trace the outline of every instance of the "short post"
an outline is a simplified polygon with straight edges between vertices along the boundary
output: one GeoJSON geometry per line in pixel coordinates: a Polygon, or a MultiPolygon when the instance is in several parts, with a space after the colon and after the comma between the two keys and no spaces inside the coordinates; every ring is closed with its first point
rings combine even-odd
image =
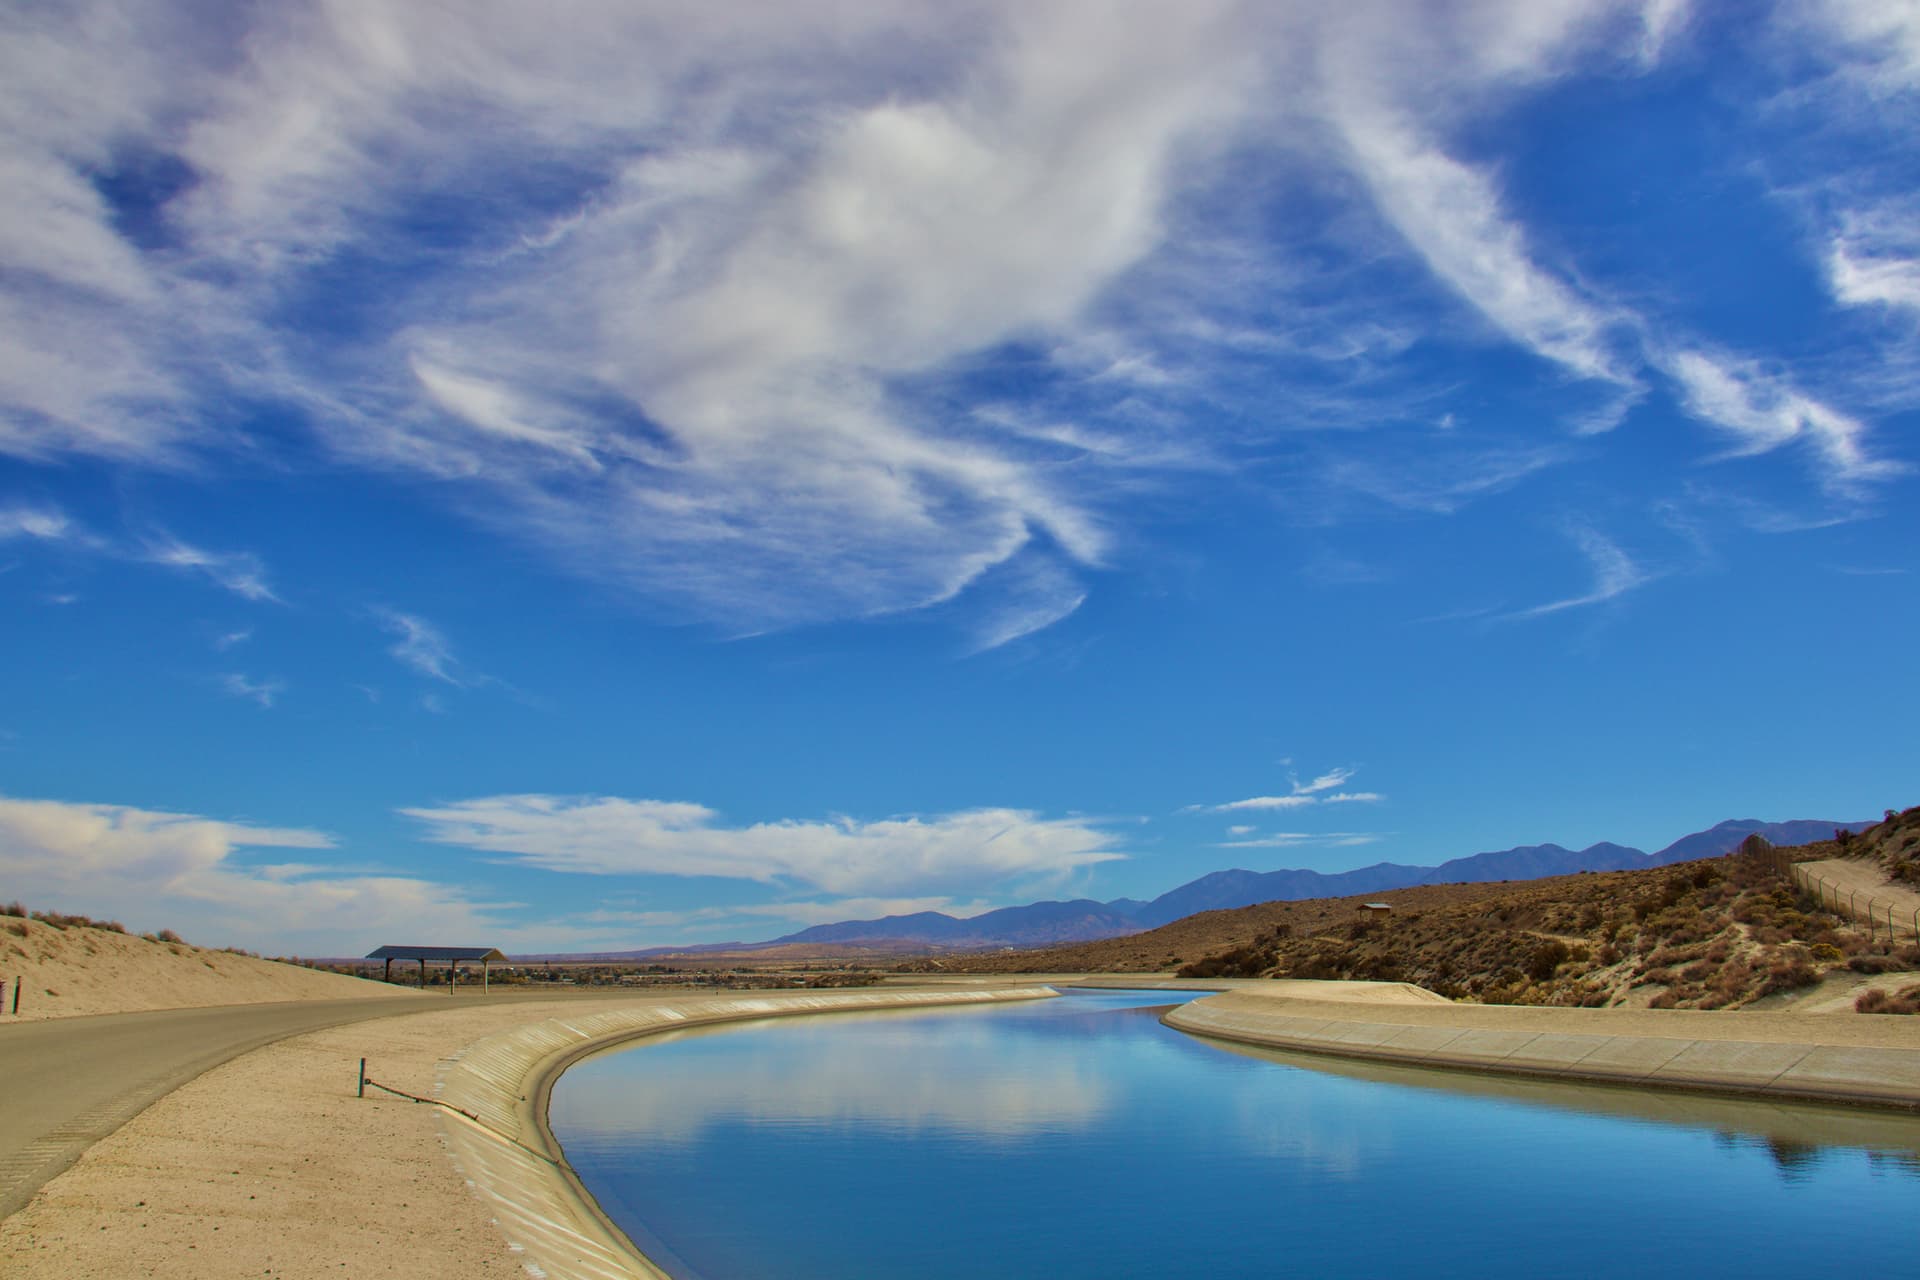
{"type": "Polygon", "coordinates": [[[21,989],[24,982],[23,978],[16,976],[12,995],[11,1010],[14,1015],[18,1015],[21,989]]]}
{"type": "Polygon", "coordinates": [[[364,1098],[366,1081],[366,1060],[363,1056],[359,1061],[358,1076],[357,1097],[364,1098]]]}
{"type": "Polygon", "coordinates": [[[451,960],[449,963],[449,992],[450,996],[456,994],[458,965],[458,960],[451,960]]]}

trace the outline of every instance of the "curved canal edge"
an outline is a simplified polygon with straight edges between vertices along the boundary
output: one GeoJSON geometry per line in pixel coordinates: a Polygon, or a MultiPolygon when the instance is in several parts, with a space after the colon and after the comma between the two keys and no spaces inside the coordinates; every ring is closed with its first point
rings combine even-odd
{"type": "Polygon", "coordinates": [[[605,1216],[565,1162],[545,1120],[552,1084],[569,1065],[614,1043],[704,1024],[841,1011],[954,1006],[1054,997],[1059,993],[1046,985],[1031,984],[972,988],[894,989],[692,998],[670,1002],[655,1001],[549,1019],[479,1040],[441,1062],[436,1085],[438,1100],[451,1110],[441,1111],[442,1134],[453,1160],[531,1273],[555,1280],[664,1280],[665,1276],[605,1216]]]}
{"type": "Polygon", "coordinates": [[[1890,1108],[1920,1112],[1920,1020],[1835,1014],[1780,1015],[1727,1012],[1613,1010],[1450,1004],[1348,1004],[1243,988],[1180,1005],[1163,1016],[1163,1023],[1196,1036],[1303,1053],[1375,1060],[1406,1065],[1747,1096],[1890,1108]]]}

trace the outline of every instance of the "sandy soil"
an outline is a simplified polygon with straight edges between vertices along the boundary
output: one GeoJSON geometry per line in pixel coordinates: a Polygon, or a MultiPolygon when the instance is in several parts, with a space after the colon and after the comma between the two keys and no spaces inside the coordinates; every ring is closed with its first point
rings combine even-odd
{"type": "Polygon", "coordinates": [[[76,926],[63,929],[32,919],[0,917],[0,979],[6,983],[0,1022],[11,1021],[16,983],[20,993],[18,1020],[232,1004],[407,994],[408,989],[187,944],[156,942],[114,931],[76,926]]]}
{"type": "Polygon", "coordinates": [[[369,1076],[397,1088],[430,1097],[437,1061],[461,1046],[510,1026],[545,1019],[578,1004],[563,1001],[478,1006],[382,1019],[297,1037],[238,1058],[179,1089],[91,1148],[82,1160],[0,1225],[0,1273],[8,1276],[217,1278],[247,1276],[448,1278],[525,1276],[522,1266],[449,1162],[433,1108],[370,1091],[366,1099],[355,1098],[358,1058],[369,1058],[369,1076]]]}

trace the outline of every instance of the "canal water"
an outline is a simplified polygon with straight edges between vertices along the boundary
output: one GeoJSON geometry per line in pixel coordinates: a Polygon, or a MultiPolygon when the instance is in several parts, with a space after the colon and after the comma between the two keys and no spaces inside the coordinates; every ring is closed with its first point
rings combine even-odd
{"type": "Polygon", "coordinates": [[[1089,992],[992,1007],[777,1019],[655,1038],[590,1058],[569,1070],[554,1091],[550,1119],[572,1165],[613,1221],[681,1280],[1106,1280],[1129,1276],[1231,1280],[1240,1277],[1727,1277],[1916,1276],[1920,1266],[1920,1120],[1884,1113],[1725,1101],[1615,1088],[1583,1088],[1293,1058],[1190,1038],[1157,1022],[1174,992],[1089,992]]]}

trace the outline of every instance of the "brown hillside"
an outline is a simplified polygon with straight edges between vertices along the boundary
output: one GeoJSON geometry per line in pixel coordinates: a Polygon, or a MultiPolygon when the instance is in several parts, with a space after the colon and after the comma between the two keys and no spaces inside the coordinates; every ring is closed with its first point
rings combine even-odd
{"type": "Polygon", "coordinates": [[[0,914],[0,979],[6,983],[0,1021],[12,1021],[16,987],[20,993],[17,1020],[231,1004],[405,994],[406,989],[231,952],[200,949],[184,942],[128,935],[116,927],[59,915],[40,920],[0,914]]]}
{"type": "MultiPolygon", "coordinates": [[[[1905,938],[1897,944],[1820,909],[1793,889],[1776,860],[1735,855],[1663,867],[1512,882],[1423,887],[1337,899],[1269,903],[1196,915],[1144,934],[1043,951],[946,958],[909,965],[908,969],[980,972],[1174,972],[1186,977],[1282,977],[1405,981],[1456,999],[1495,1003],[1730,1008],[1817,985],[1827,973],[1900,974],[1920,967],[1920,948],[1905,938]],[[1367,902],[1389,903],[1391,913],[1365,913],[1367,902]]],[[[1848,842],[1860,852],[1907,848],[1908,829],[1920,829],[1920,808],[1891,818],[1848,842]]],[[[1787,851],[1795,862],[1839,856],[1841,846],[1831,840],[1787,851]]]]}

